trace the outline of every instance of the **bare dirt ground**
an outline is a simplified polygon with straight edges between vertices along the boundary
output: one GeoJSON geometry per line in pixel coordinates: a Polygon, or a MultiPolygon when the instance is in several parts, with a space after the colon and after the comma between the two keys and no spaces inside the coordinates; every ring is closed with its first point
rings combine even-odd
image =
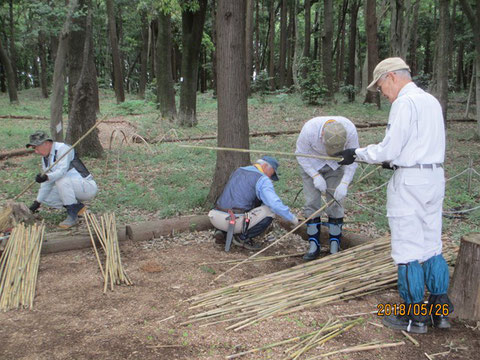
{"type": "MultiPolygon", "coordinates": [[[[224,285],[291,267],[301,262],[301,257],[245,264],[211,285],[213,279],[232,265],[221,264],[201,265],[201,263],[244,258],[252,253],[235,247],[230,253],[223,252],[221,248],[213,243],[210,231],[157,239],[147,242],[125,241],[122,245],[122,260],[129,276],[135,283],[133,287],[119,286],[103,295],[103,281],[91,249],[44,255],[41,260],[35,302],[33,311],[19,310],[0,313],[0,359],[222,359],[228,355],[303,334],[317,329],[316,324],[345,315],[374,312],[378,303],[397,302],[398,298],[394,290],[271,319],[237,332],[225,330],[225,324],[203,327],[200,323],[181,325],[192,314],[186,301],[190,297],[224,285]]],[[[365,322],[326,343],[323,347],[312,350],[307,355],[312,356],[343,348],[376,340],[383,342],[405,341],[405,345],[394,348],[330,356],[329,359],[427,359],[426,354],[450,352],[434,359],[477,359],[480,346],[480,330],[472,328],[476,324],[454,321],[451,331],[429,330],[429,334],[413,336],[421,343],[418,347],[409,342],[402,334],[380,327],[381,319],[375,314],[367,314],[365,322]]],[[[267,251],[267,255],[294,253],[304,250],[307,245],[297,237],[267,251]]],[[[245,359],[282,359],[285,346],[243,357],[245,359]]]]}

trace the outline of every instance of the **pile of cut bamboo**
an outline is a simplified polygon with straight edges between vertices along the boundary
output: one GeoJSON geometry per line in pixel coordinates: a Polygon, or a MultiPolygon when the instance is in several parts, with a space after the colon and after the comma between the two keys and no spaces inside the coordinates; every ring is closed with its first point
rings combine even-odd
{"type": "Polygon", "coordinates": [[[133,283],[128,276],[125,271],[122,264],[119,245],[116,225],[116,221],[114,213],[110,214],[106,214],[100,217],[100,221],[98,221],[95,215],[87,211],[85,215],[87,226],[98,264],[104,279],[104,293],[106,293],[109,284],[112,291],[113,291],[114,284],[119,285],[124,284],[129,285],[133,285],[133,283]],[[106,256],[104,264],[105,264],[105,269],[103,266],[95,243],[94,232],[102,247],[106,256]]]}
{"type": "MultiPolygon", "coordinates": [[[[397,269],[390,256],[390,241],[388,237],[384,237],[311,262],[305,263],[289,269],[244,281],[199,295],[188,300],[192,303],[191,309],[197,311],[203,307],[204,311],[190,316],[187,323],[206,321],[202,326],[226,322],[233,322],[227,329],[239,330],[276,315],[283,315],[344,299],[349,299],[365,295],[396,286],[397,274],[397,269]]],[[[457,251],[456,247],[444,247],[444,255],[447,261],[454,261],[457,251]]]]}
{"type": "Polygon", "coordinates": [[[33,305],[40,258],[40,253],[44,235],[45,227],[43,223],[40,225],[35,224],[27,227],[22,223],[15,227],[12,231],[0,260],[0,309],[6,311],[21,306],[31,309],[33,305]]]}

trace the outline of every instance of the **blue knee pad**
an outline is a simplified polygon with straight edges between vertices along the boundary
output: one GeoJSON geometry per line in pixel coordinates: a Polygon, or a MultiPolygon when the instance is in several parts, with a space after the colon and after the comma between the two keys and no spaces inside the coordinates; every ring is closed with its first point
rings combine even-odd
{"type": "Polygon", "coordinates": [[[318,246],[319,244],[320,235],[321,219],[319,218],[315,218],[310,220],[307,222],[307,234],[309,238],[308,240],[310,241],[314,241],[318,246]]]}
{"type": "Polygon", "coordinates": [[[439,295],[446,294],[448,290],[449,282],[449,275],[448,264],[444,258],[441,254],[432,257],[423,263],[423,269],[425,277],[425,281],[427,288],[432,295],[439,295]]]}
{"type": "Polygon", "coordinates": [[[418,261],[414,261],[406,264],[398,264],[398,290],[403,300],[408,304],[415,303],[419,303],[423,301],[424,297],[424,289],[425,285],[424,280],[424,272],[422,266],[418,261]]]}

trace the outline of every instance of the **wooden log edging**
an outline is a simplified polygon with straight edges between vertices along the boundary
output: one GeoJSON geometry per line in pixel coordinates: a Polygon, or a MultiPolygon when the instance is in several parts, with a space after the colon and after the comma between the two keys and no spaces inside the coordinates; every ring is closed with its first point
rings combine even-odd
{"type": "Polygon", "coordinates": [[[0,154],[0,160],[6,159],[12,157],[21,156],[33,153],[34,151],[31,149],[17,149],[12,151],[2,152],[0,154]]]}
{"type": "MultiPolygon", "coordinates": [[[[184,232],[203,231],[213,229],[207,214],[199,215],[187,216],[130,224],[123,226],[117,226],[117,232],[119,241],[123,241],[129,239],[135,241],[145,241],[162,236],[169,236],[184,232]]],[[[88,233],[85,229],[81,231],[73,234],[68,231],[64,231],[49,233],[45,235],[45,241],[42,246],[42,254],[52,253],[89,248],[92,244],[88,233]]],[[[347,232],[342,239],[342,246],[344,249],[365,243],[368,239],[364,236],[357,234],[347,232]]],[[[288,230],[289,225],[286,221],[280,220],[279,224],[288,230]]],[[[300,229],[300,235],[306,234],[305,229],[300,229]]],[[[322,243],[327,243],[328,239],[323,239],[322,243]]]]}

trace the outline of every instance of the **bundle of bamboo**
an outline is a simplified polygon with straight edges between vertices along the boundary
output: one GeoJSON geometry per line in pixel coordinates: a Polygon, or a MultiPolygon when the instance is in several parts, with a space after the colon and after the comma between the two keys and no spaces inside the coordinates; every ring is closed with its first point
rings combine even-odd
{"type": "MultiPolygon", "coordinates": [[[[217,323],[228,322],[235,322],[226,329],[239,330],[276,315],[283,315],[343,299],[350,299],[396,286],[397,269],[390,257],[390,243],[389,238],[383,237],[368,243],[310,262],[278,272],[238,283],[199,295],[188,300],[192,302],[190,309],[195,310],[206,308],[207,310],[190,316],[188,323],[203,321],[209,321],[204,326],[217,323]]],[[[454,261],[458,249],[453,246],[445,246],[444,255],[449,262],[454,261]]]]}
{"type": "Polygon", "coordinates": [[[0,259],[0,309],[6,311],[21,306],[32,309],[39,266],[41,245],[43,241],[45,227],[43,223],[40,225],[26,226],[22,223],[13,229],[1,258],[0,259]]]}
{"type": "Polygon", "coordinates": [[[95,253],[104,281],[104,293],[106,293],[109,284],[112,291],[114,284],[119,285],[124,284],[129,285],[133,285],[133,283],[128,276],[123,268],[118,240],[116,222],[114,213],[110,214],[106,214],[100,217],[100,223],[97,219],[95,215],[87,211],[85,215],[87,226],[95,253]],[[106,256],[105,263],[105,269],[103,268],[95,242],[92,227],[103,249],[106,256]]]}

